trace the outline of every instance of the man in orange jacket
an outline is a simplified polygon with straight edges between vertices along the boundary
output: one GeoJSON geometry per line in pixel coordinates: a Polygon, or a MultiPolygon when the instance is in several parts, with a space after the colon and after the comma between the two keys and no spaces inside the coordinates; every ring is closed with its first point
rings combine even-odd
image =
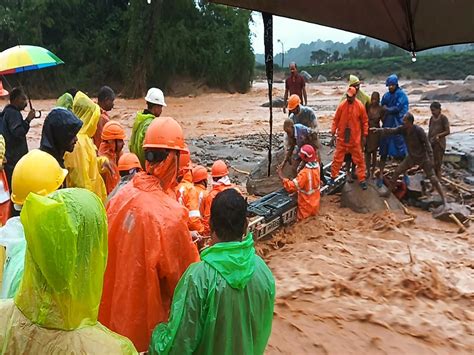
{"type": "Polygon", "coordinates": [[[194,187],[193,180],[191,162],[189,149],[188,151],[180,153],[179,162],[179,173],[178,180],[181,179],[176,189],[176,196],[179,203],[188,209],[189,214],[188,223],[188,227],[191,232],[196,232],[200,234],[204,232],[204,226],[201,221],[201,214],[199,208],[199,196],[197,191],[194,187]]]}
{"type": "Polygon", "coordinates": [[[299,152],[299,156],[305,163],[303,169],[298,174],[295,179],[291,180],[284,177],[280,166],[278,169],[278,174],[282,181],[285,189],[290,193],[297,192],[298,200],[298,208],[297,212],[298,220],[302,220],[311,216],[317,215],[319,213],[320,203],[320,166],[318,162],[318,156],[313,147],[307,144],[302,147],[299,152]]]}
{"type": "Polygon", "coordinates": [[[213,183],[212,189],[209,193],[204,202],[204,213],[203,217],[204,227],[204,235],[208,236],[210,233],[209,220],[210,222],[210,214],[212,202],[216,195],[220,192],[225,190],[229,188],[233,188],[239,191],[231,182],[229,176],[228,168],[226,164],[223,160],[216,160],[211,169],[212,185],[213,183]]]}
{"type": "Polygon", "coordinates": [[[109,169],[107,169],[101,174],[104,180],[106,186],[107,196],[111,193],[120,181],[120,174],[118,168],[118,161],[122,153],[124,145],[124,140],[126,137],[124,129],[119,122],[113,121],[109,121],[104,125],[101,136],[102,141],[99,148],[99,156],[107,157],[109,162],[109,169]]]}
{"type": "Polygon", "coordinates": [[[208,170],[203,166],[199,165],[194,167],[192,171],[192,176],[194,187],[198,194],[198,205],[201,216],[201,219],[204,215],[204,202],[207,197],[209,193],[207,189],[208,183],[208,170]]]}
{"type": "Polygon", "coordinates": [[[337,109],[332,126],[332,145],[335,142],[337,133],[336,149],[331,167],[331,178],[328,184],[333,184],[335,179],[338,175],[346,154],[351,154],[353,162],[356,164],[357,177],[361,186],[365,191],[367,189],[365,165],[365,162],[361,146],[365,146],[366,138],[368,134],[368,119],[365,107],[356,97],[356,89],[352,86],[347,89],[346,98],[337,109]]]}
{"type": "Polygon", "coordinates": [[[143,143],[146,162],[146,172],[140,172],[111,199],[107,207],[109,242],[109,252],[99,316],[101,323],[132,340],[138,351],[143,352],[147,350],[154,327],[159,323],[167,321],[174,290],[181,276],[191,263],[199,261],[199,254],[191,239],[187,225],[188,211],[169,195],[169,191],[175,187],[178,167],[179,153],[185,150],[183,133],[179,124],[173,118],[155,118],[148,128],[143,143]]]}

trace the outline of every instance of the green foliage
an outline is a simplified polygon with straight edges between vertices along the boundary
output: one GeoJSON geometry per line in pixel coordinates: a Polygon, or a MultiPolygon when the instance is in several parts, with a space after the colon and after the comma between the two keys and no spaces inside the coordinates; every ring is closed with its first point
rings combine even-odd
{"type": "MultiPolygon", "coordinates": [[[[48,0],[3,0],[0,5],[0,49],[6,49],[19,43],[45,46],[65,61],[66,65],[23,75],[22,81],[28,80],[31,86],[39,91],[59,93],[69,87],[76,87],[86,91],[95,91],[104,84],[112,85],[119,91],[134,97],[143,95],[149,86],[156,85],[165,89],[177,78],[185,76],[204,82],[210,86],[235,91],[244,92],[249,89],[253,74],[254,56],[251,48],[249,26],[251,19],[250,12],[213,4],[198,7],[194,0],[152,0],[150,5],[146,0],[70,0],[66,1],[48,0]]],[[[14,83],[16,78],[8,77],[9,81],[14,83]]]]}
{"type": "Polygon", "coordinates": [[[419,56],[416,62],[412,63],[410,55],[406,53],[402,56],[374,59],[367,59],[345,60],[327,64],[301,68],[301,70],[305,70],[315,77],[321,74],[332,80],[344,78],[351,74],[358,74],[364,77],[385,77],[392,73],[396,73],[401,77],[408,79],[422,78],[427,80],[444,79],[458,80],[463,79],[472,72],[472,68],[474,68],[474,51],[468,52],[431,55],[419,56]]]}

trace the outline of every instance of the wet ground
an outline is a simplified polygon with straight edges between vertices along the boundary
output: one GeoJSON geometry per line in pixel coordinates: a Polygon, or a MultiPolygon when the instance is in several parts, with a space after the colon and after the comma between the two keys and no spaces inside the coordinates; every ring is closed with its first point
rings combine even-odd
{"type": "MultiPolygon", "coordinates": [[[[360,214],[339,207],[339,196],[323,197],[320,215],[280,231],[271,241],[257,243],[257,248],[267,261],[276,278],[277,292],[273,330],[267,352],[290,354],[474,354],[474,270],[473,227],[460,234],[455,224],[433,220],[430,213],[413,209],[417,216],[414,222],[401,212],[384,211],[374,214],[360,214]]],[[[266,83],[255,83],[249,94],[210,93],[194,97],[168,98],[163,115],[174,117],[182,124],[195,161],[209,166],[215,158],[224,158],[230,163],[232,176],[243,185],[247,175],[267,153],[268,109],[259,106],[267,101],[266,83]]],[[[334,112],[346,85],[343,81],[308,85],[309,105],[316,109],[321,131],[329,130],[334,112]]],[[[456,103],[442,102],[443,110],[450,120],[452,132],[474,132],[474,102],[456,103]]],[[[144,108],[144,100],[118,100],[111,116],[122,123],[130,133],[136,111],[144,108]]],[[[430,115],[428,102],[419,102],[420,94],[409,95],[416,122],[426,129],[430,115]]],[[[274,118],[277,147],[282,141],[281,128],[286,115],[275,109],[274,118]]],[[[33,122],[29,137],[30,147],[38,147],[42,122],[33,122]]],[[[431,82],[427,85],[413,84],[406,91],[420,90],[424,91],[440,87],[439,82],[431,82]]],[[[363,84],[362,88],[370,95],[372,91],[386,92],[383,83],[363,84]]],[[[54,99],[34,102],[36,107],[46,111],[54,105],[54,99]]],[[[274,97],[283,96],[283,84],[277,84],[274,97]]]]}

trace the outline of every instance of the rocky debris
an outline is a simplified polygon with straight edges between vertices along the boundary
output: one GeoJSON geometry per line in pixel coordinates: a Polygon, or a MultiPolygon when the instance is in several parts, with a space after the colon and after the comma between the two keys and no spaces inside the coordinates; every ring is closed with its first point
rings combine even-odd
{"type": "MultiPolygon", "coordinates": [[[[283,108],[285,105],[283,98],[277,98],[272,100],[272,106],[275,108],[283,108]]],[[[262,103],[261,107],[269,107],[269,102],[267,102],[263,104],[262,103]]]]}
{"type": "MultiPolygon", "coordinates": [[[[262,160],[267,156],[268,148],[268,136],[265,132],[260,134],[254,134],[229,138],[210,136],[206,136],[195,139],[192,139],[187,141],[194,163],[210,168],[215,160],[222,159],[229,165],[229,174],[233,182],[244,183],[251,171],[257,166],[258,162],[262,160]]],[[[283,133],[273,135],[273,140],[272,144],[275,150],[282,146],[283,138],[283,133]]]]}
{"type": "Polygon", "coordinates": [[[465,78],[464,83],[464,84],[473,83],[474,83],[474,75],[469,75],[465,78]]]}
{"type": "Polygon", "coordinates": [[[470,210],[467,206],[456,203],[447,203],[446,205],[442,205],[435,209],[432,213],[433,218],[434,218],[446,221],[454,221],[450,215],[454,215],[461,223],[469,219],[470,214],[470,210]]]}
{"type": "Polygon", "coordinates": [[[470,185],[474,185],[474,176],[466,176],[464,179],[464,181],[465,183],[470,185]]]}
{"type": "Polygon", "coordinates": [[[426,92],[421,96],[420,100],[427,100],[431,101],[436,100],[450,101],[459,102],[470,101],[474,101],[474,82],[467,84],[456,84],[426,92]]]}
{"type": "Polygon", "coordinates": [[[437,84],[440,86],[443,86],[454,85],[454,82],[450,81],[441,81],[437,84]]]}
{"type": "Polygon", "coordinates": [[[416,90],[411,90],[413,91],[409,92],[409,95],[420,95],[424,93],[424,91],[420,89],[414,89],[416,90]]]}
{"type": "Polygon", "coordinates": [[[303,69],[300,73],[300,75],[304,77],[305,82],[307,82],[311,81],[313,77],[308,72],[304,70],[303,69]]]}
{"type": "Polygon", "coordinates": [[[379,190],[374,183],[368,181],[368,189],[364,190],[360,187],[359,183],[356,181],[352,183],[346,183],[342,189],[341,196],[341,207],[346,207],[357,213],[371,213],[388,209],[387,208],[386,202],[390,209],[401,209],[402,205],[398,199],[391,193],[386,190],[379,190]]]}
{"type": "Polygon", "coordinates": [[[451,163],[460,168],[467,169],[472,172],[474,172],[474,133],[466,132],[460,132],[452,134],[447,137],[447,147],[443,161],[451,163]]]}
{"type": "MultiPolygon", "coordinates": [[[[281,188],[282,184],[276,172],[277,166],[282,163],[285,157],[285,150],[282,145],[279,150],[275,149],[272,156],[272,162],[270,172],[270,176],[268,176],[268,156],[266,155],[251,172],[246,183],[247,191],[251,194],[259,196],[263,196],[281,188]]],[[[319,136],[322,147],[320,154],[324,165],[332,160],[332,155],[333,151],[329,148],[330,134],[325,132],[320,132],[319,136]]],[[[286,176],[291,177],[291,168],[287,165],[283,172],[286,176]]]]}
{"type": "Polygon", "coordinates": [[[413,80],[407,83],[402,85],[401,88],[406,89],[416,88],[423,87],[429,85],[429,84],[428,80],[424,80],[420,79],[421,80],[413,80]]]}
{"type": "Polygon", "coordinates": [[[328,80],[325,76],[321,75],[318,75],[317,80],[316,78],[316,82],[321,83],[327,82],[328,80]]]}

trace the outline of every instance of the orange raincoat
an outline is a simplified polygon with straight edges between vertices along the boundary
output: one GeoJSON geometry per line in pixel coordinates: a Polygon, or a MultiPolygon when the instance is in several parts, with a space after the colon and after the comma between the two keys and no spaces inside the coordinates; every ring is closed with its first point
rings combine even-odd
{"type": "Polygon", "coordinates": [[[367,137],[368,133],[368,117],[364,106],[357,98],[351,105],[346,98],[337,109],[332,126],[332,135],[337,134],[336,150],[335,151],[331,168],[331,175],[333,179],[338,175],[346,154],[351,154],[353,160],[356,165],[356,172],[359,181],[364,181],[366,172],[365,161],[362,151],[361,140],[362,136],[367,137]],[[349,140],[345,143],[345,135],[346,129],[350,129],[350,135],[349,140]]]}
{"type": "Polygon", "coordinates": [[[107,208],[109,240],[109,254],[99,315],[101,323],[132,340],[139,352],[147,351],[154,327],[161,322],[167,321],[174,290],[181,276],[191,263],[199,261],[199,254],[191,239],[187,226],[188,214],[185,208],[163,191],[159,179],[142,171],[136,174],[130,182],[121,189],[109,203],[107,208]]]}
{"type": "Polygon", "coordinates": [[[1,184],[0,189],[0,226],[4,226],[11,215],[11,206],[9,189],[8,182],[5,171],[3,169],[0,173],[0,180],[1,184]]]}
{"type": "Polygon", "coordinates": [[[112,174],[107,170],[101,174],[104,180],[106,186],[107,196],[111,193],[120,181],[120,175],[117,164],[121,154],[117,154],[115,141],[103,141],[100,145],[99,152],[99,156],[102,156],[108,158],[109,163],[112,168],[113,172],[112,174]]]}
{"type": "Polygon", "coordinates": [[[195,188],[192,182],[192,174],[191,169],[184,174],[182,181],[178,185],[176,189],[176,197],[179,203],[188,209],[189,216],[188,221],[188,227],[190,231],[196,231],[200,233],[200,234],[204,232],[204,226],[201,221],[201,213],[199,209],[199,194],[195,188]]]}
{"type": "Polygon", "coordinates": [[[214,183],[212,190],[208,194],[204,201],[204,207],[203,205],[204,212],[203,216],[204,230],[204,235],[210,235],[210,221],[211,209],[212,203],[217,194],[229,188],[233,188],[240,192],[234,185],[230,183],[214,183]]]}
{"type": "Polygon", "coordinates": [[[299,172],[296,178],[292,180],[286,179],[283,180],[283,184],[286,191],[290,193],[297,192],[298,200],[298,208],[297,212],[298,220],[301,220],[311,216],[317,215],[319,213],[320,205],[320,166],[318,162],[312,162],[310,163],[306,163],[304,168],[299,172]]]}
{"type": "Polygon", "coordinates": [[[198,195],[198,205],[201,216],[201,220],[202,222],[205,211],[205,201],[209,193],[207,189],[204,185],[200,184],[195,184],[194,187],[198,195]]]}

